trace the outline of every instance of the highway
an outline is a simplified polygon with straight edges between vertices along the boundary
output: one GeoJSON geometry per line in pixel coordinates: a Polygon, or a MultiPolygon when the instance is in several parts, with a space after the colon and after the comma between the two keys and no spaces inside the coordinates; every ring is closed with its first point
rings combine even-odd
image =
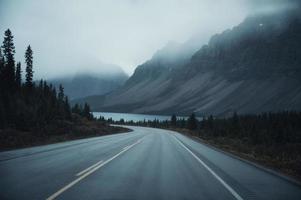
{"type": "Polygon", "coordinates": [[[46,199],[50,200],[55,199],[89,200],[106,199],[160,199],[173,200],[177,199],[232,200],[250,200],[255,199],[284,200],[301,200],[301,187],[297,184],[266,170],[217,150],[176,132],[161,129],[138,127],[128,127],[134,130],[132,132],[85,139],[17,150],[0,152],[0,200],[11,199],[46,199]]]}

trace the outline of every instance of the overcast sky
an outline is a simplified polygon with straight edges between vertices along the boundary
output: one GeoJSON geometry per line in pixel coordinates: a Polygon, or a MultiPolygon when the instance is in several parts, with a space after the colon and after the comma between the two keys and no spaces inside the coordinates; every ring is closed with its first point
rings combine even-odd
{"type": "Polygon", "coordinates": [[[151,58],[154,52],[161,48],[169,41],[184,42],[192,37],[198,37],[204,41],[208,40],[208,36],[238,24],[250,13],[263,8],[268,9],[272,7],[262,3],[272,1],[224,0],[80,0],[0,0],[0,30],[2,35],[7,28],[11,29],[15,37],[16,55],[16,60],[24,62],[24,52],[28,43],[32,46],[34,53],[35,78],[46,78],[63,75],[85,70],[99,70],[100,62],[116,64],[122,67],[124,71],[130,75],[134,70],[136,66],[151,58]]]}

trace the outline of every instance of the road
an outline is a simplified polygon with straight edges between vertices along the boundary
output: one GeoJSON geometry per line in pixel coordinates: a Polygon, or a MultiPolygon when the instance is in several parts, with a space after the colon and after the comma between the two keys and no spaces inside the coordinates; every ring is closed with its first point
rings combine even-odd
{"type": "Polygon", "coordinates": [[[281,177],[236,158],[175,132],[160,129],[137,127],[130,127],[133,132],[119,134],[74,141],[0,153],[0,199],[49,199],[76,199],[80,200],[87,199],[174,199],[220,199],[224,200],[231,199],[235,200],[250,199],[269,199],[273,200],[282,199],[288,200],[301,199],[301,187],[281,177]]]}

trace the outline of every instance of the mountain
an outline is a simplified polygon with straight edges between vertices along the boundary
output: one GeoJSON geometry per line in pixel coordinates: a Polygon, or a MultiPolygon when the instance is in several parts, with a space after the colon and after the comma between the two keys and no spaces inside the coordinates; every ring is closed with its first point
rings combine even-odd
{"type": "Polygon", "coordinates": [[[51,79],[48,81],[57,87],[61,84],[63,85],[65,93],[69,96],[69,98],[73,100],[75,99],[93,95],[100,95],[108,93],[122,86],[128,78],[128,75],[124,73],[120,67],[113,65],[105,66],[110,69],[110,71],[88,72],[79,72],[75,75],[71,75],[59,78],[51,79]]]}
{"type": "Polygon", "coordinates": [[[123,89],[128,88],[135,87],[139,84],[155,81],[159,81],[169,76],[171,72],[188,63],[191,57],[197,50],[197,49],[189,44],[180,44],[175,42],[169,41],[163,48],[159,50],[153,55],[151,59],[147,61],[143,64],[137,67],[133,75],[129,79],[126,83],[123,89]]]}
{"type": "Polygon", "coordinates": [[[165,114],[173,113],[186,115],[192,112],[199,114],[227,115],[235,111],[239,113],[254,113],[283,110],[301,110],[301,32],[300,9],[290,11],[249,16],[240,24],[232,29],[213,36],[209,42],[192,55],[180,53],[186,51],[182,46],[171,46],[156,53],[151,60],[139,66],[123,87],[107,95],[86,99],[91,105],[93,110],[102,111],[165,114]],[[174,57],[164,53],[166,49],[173,55],[179,54],[174,57]]]}

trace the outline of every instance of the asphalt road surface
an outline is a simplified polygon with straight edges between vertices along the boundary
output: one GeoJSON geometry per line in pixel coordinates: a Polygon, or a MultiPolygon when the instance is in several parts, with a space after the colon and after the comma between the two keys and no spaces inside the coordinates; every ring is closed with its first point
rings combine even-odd
{"type": "Polygon", "coordinates": [[[290,200],[301,200],[301,187],[294,183],[282,177],[216,150],[180,134],[172,131],[151,128],[131,127],[134,131],[127,133],[105,136],[31,148],[0,153],[0,199],[49,199],[76,199],[80,200],[87,199],[95,200],[100,199],[165,199],[169,200],[180,199],[219,199],[224,200],[231,199],[235,200],[250,199],[263,199],[274,200],[281,199],[290,200]]]}

